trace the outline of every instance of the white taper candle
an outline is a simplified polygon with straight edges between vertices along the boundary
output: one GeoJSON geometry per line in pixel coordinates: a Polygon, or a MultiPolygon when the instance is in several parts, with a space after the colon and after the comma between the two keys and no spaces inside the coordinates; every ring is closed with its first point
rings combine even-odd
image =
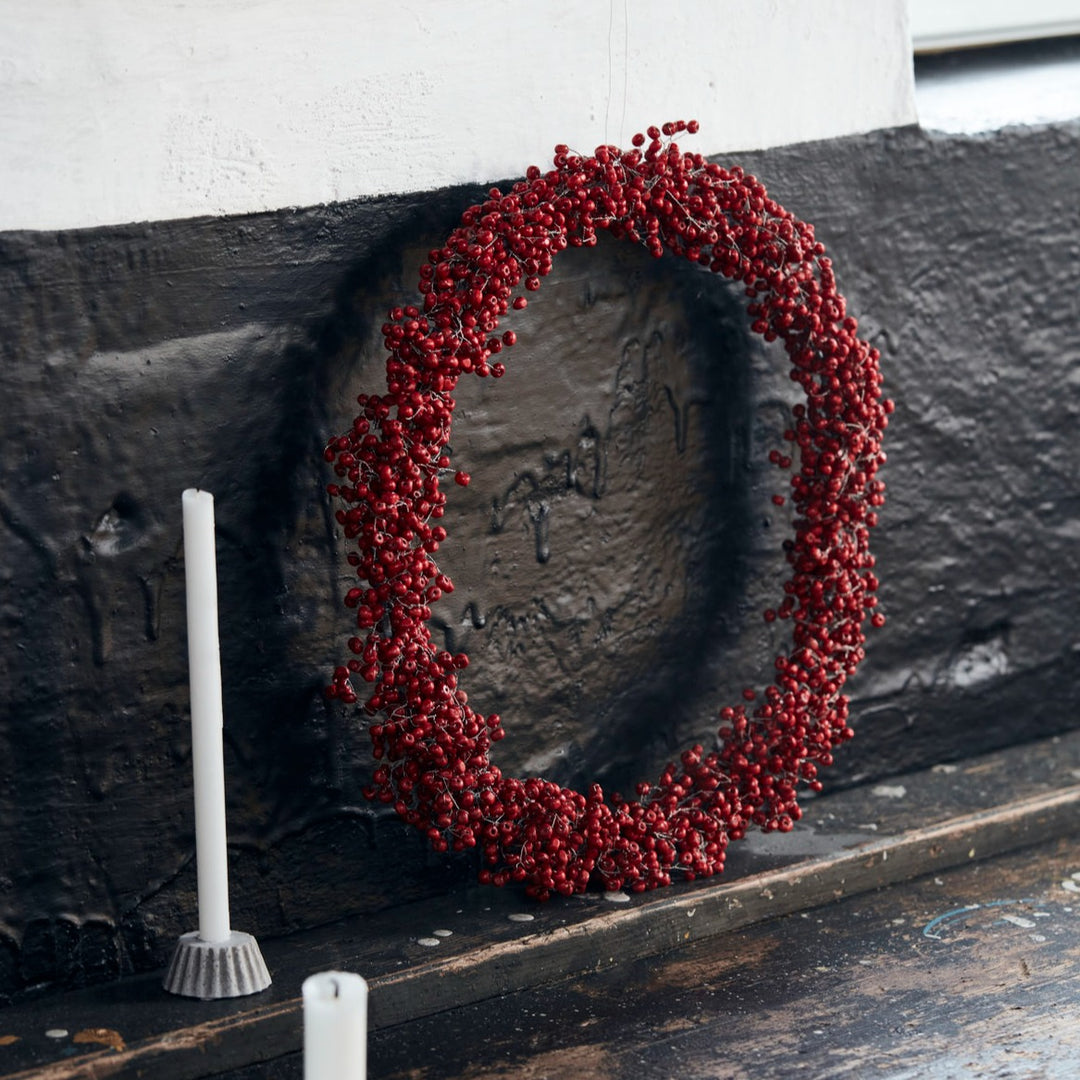
{"type": "Polygon", "coordinates": [[[199,928],[200,939],[209,942],[225,941],[230,936],[223,749],[223,727],[213,497],[209,492],[187,489],[182,495],[194,787],[199,928]]]}
{"type": "Polygon", "coordinates": [[[311,975],[302,984],[304,1027],[304,1080],[366,1080],[366,1071],[368,987],[366,981],[357,974],[331,971],[311,975]]]}

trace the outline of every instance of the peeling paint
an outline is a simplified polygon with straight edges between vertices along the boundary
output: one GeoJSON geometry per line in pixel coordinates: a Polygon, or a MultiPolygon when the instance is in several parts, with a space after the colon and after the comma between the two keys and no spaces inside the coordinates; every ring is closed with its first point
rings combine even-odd
{"type": "Polygon", "coordinates": [[[120,1033],[112,1029],[99,1027],[80,1030],[72,1038],[72,1043],[83,1044],[96,1044],[104,1046],[116,1052],[121,1052],[126,1049],[125,1043],[120,1033]]]}

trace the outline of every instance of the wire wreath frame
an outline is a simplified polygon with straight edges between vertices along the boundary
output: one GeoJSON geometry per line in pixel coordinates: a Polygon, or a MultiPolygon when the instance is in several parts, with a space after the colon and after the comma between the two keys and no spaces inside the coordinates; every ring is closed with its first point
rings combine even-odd
{"type": "Polygon", "coordinates": [[[494,187],[421,267],[418,303],[393,309],[382,330],[387,350],[385,393],[358,396],[360,411],[350,430],[330,440],[323,455],[337,477],[328,487],[357,581],[343,599],[356,618],[347,663],[335,669],[327,696],[366,712],[376,769],[365,796],[394,808],[403,821],[423,832],[436,851],[480,849],[484,884],[522,883],[535,898],[585,891],[592,879],[607,888],[638,891],[722,872],[727,845],[753,827],[786,832],[799,817],[798,790],[821,790],[818,768],[831,764],[834,748],[852,736],[844,685],[864,656],[865,624],[882,625],[869,537],[884,499],[882,436],[893,404],[882,398],[878,351],[860,338],[815,231],[771,199],[756,178],[681,150],[672,136],[698,131],[696,122],[677,121],[635,136],[630,151],[603,145],[586,157],[558,145],[549,172],[534,166],[506,194],[494,187]],[[773,450],[769,459],[790,477],[788,494],[772,496],[777,505],[793,500],[794,535],[783,544],[790,571],[778,602],[762,616],[792,622],[791,644],[775,658],[771,683],[720,709],[716,748],[690,747],[653,782],[638,782],[633,798],[605,794],[595,782],[584,794],[537,777],[507,777],[490,759],[491,745],[505,734],[500,716],[476,713],[459,681],[469,658],[436,647],[429,624],[431,606],[454,587],[434,559],[447,534],[442,524],[455,385],[465,375],[500,377],[506,371],[500,355],[516,342],[513,330],[496,333],[504,316],[525,306],[561,250],[595,244],[598,229],[642,245],[655,257],[669,252],[744,285],[753,332],[782,343],[806,400],[793,406],[785,451],[773,450]],[[371,688],[361,703],[355,680],[371,688]]]}

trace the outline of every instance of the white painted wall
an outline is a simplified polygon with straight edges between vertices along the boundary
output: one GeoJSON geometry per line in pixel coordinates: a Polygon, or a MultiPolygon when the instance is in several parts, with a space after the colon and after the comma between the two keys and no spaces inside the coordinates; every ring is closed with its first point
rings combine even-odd
{"type": "Polygon", "coordinates": [[[1075,35],[1080,33],[1080,0],[940,0],[909,0],[909,17],[912,40],[916,52],[925,52],[1017,41],[1075,35]]]}
{"type": "Polygon", "coordinates": [[[634,132],[669,119],[698,118],[703,127],[693,146],[710,154],[816,139],[915,122],[906,0],[308,0],[0,0],[0,229],[50,229],[211,214],[232,214],[519,176],[530,163],[546,164],[557,141],[587,152],[603,141],[625,145],[634,132]]]}

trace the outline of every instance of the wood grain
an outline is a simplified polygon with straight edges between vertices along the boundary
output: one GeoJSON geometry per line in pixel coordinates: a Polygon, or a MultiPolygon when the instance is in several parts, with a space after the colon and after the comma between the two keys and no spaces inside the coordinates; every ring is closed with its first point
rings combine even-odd
{"type": "MultiPolygon", "coordinates": [[[[260,944],[275,979],[270,991],[250,999],[203,1003],[170,997],[160,989],[159,975],[143,976],[84,991],[47,997],[5,1010],[0,1031],[17,1039],[0,1047],[0,1075],[10,1080],[61,1080],[152,1075],[163,1080],[182,1080],[232,1071],[286,1069],[302,1043],[299,985],[310,972],[332,968],[360,971],[371,983],[371,1030],[383,1032],[513,995],[544,995],[547,987],[578,980],[584,987],[622,971],[678,970],[704,949],[716,971],[755,969],[774,949],[768,928],[781,918],[817,917],[901,882],[935,881],[948,872],[975,872],[998,856],[1080,834],[1080,788],[1072,780],[1080,736],[1035,743],[958,765],[908,775],[885,792],[879,786],[855,789],[812,802],[805,824],[778,843],[764,837],[748,841],[729,878],[672,888],[614,904],[599,894],[537,906],[513,891],[470,888],[443,899],[390,909],[375,916],[260,944]],[[112,1048],[85,1051],[70,1040],[46,1039],[44,1031],[60,1026],[70,1031],[109,1030],[112,1048]],[[453,931],[432,949],[420,943],[438,928],[453,931]],[[993,801],[1003,790],[1026,796],[1001,804],[993,801]]],[[[561,1059],[542,1067],[561,1071],[568,1064],[561,1059]]],[[[687,968],[680,977],[689,983],[700,977],[687,968]]],[[[823,930],[822,956],[832,948],[823,930]]],[[[672,1037],[683,1021],[672,1015],[672,1037]]]]}

